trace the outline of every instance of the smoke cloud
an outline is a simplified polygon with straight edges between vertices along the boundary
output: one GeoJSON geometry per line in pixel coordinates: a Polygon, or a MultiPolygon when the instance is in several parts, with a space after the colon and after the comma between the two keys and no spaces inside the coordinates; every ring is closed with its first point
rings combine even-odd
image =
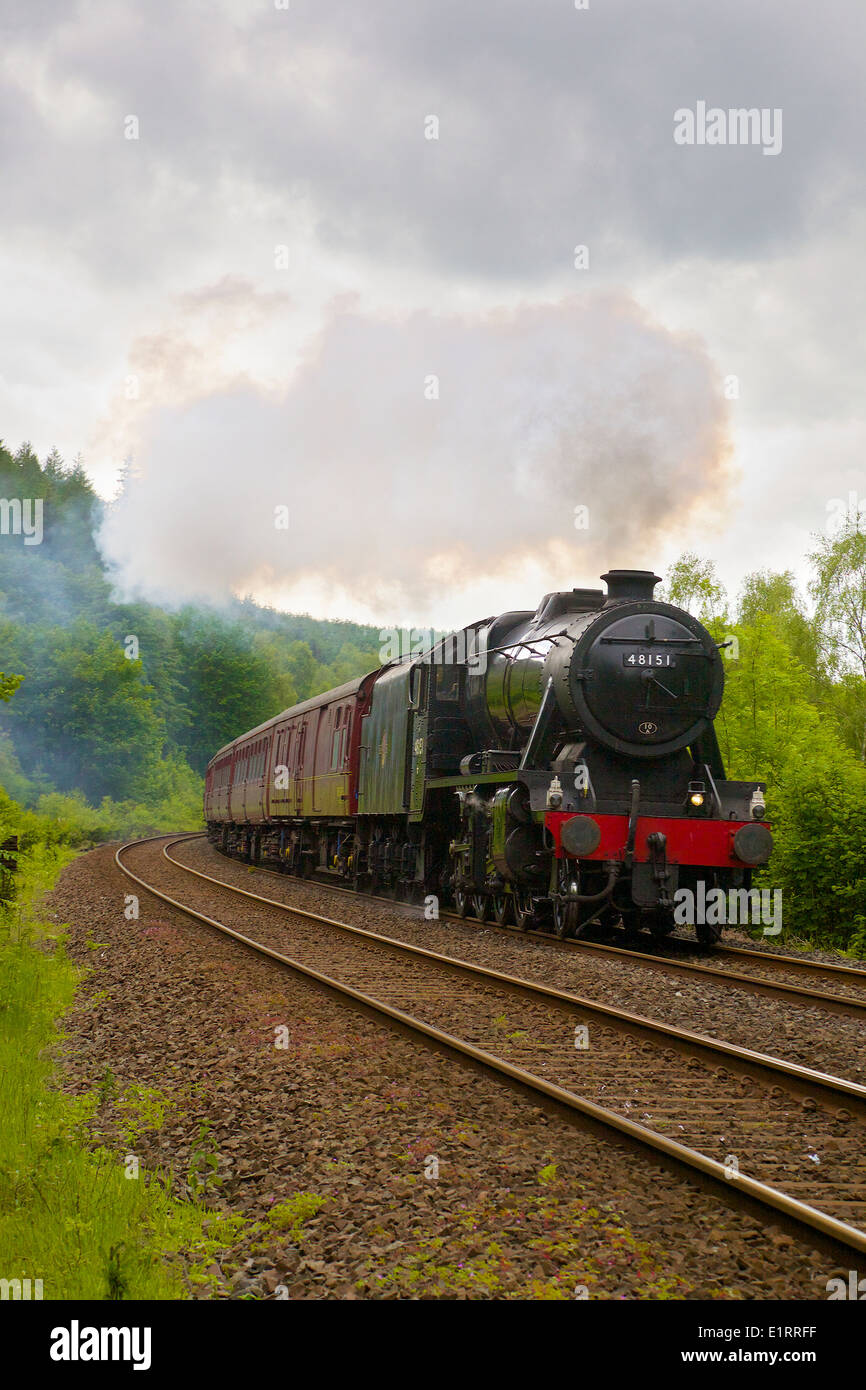
{"type": "MultiPolygon", "coordinates": [[[[427,622],[441,617],[441,595],[488,578],[507,599],[530,574],[550,588],[588,582],[608,565],[658,563],[659,548],[725,509],[730,478],[727,409],[718,375],[698,338],[667,331],[624,294],[591,293],[561,301],[485,313],[372,317],[352,303],[337,305],[285,389],[277,391],[221,367],[215,379],[183,367],[183,337],[151,338],[132,355],[145,375],[147,405],[129,409],[126,430],[136,465],[106,516],[99,541],[122,592],[168,601],[249,593],[289,606],[305,605],[333,616],[364,611],[382,622],[397,615],[427,622]]],[[[523,590],[521,607],[540,596],[523,590]]]]}

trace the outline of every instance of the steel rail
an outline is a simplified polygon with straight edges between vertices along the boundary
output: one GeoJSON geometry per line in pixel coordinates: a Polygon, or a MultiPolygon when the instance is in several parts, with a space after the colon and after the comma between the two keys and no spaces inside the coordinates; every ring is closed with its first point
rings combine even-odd
{"type": "MultiPolygon", "coordinates": [[[[737,971],[726,971],[710,965],[608,944],[572,939],[561,940],[549,933],[535,930],[523,931],[518,928],[449,911],[439,913],[439,920],[451,920],[468,925],[475,923],[496,931],[543,941],[558,949],[582,950],[591,953],[621,957],[652,969],[668,969],[686,974],[699,975],[741,988],[748,992],[784,998],[792,1002],[821,1007],[831,1012],[861,1015],[866,1012],[866,1000],[822,990],[811,989],[781,981],[775,981],[737,971]]],[[[770,961],[770,968],[812,970],[814,974],[832,970],[842,976],[860,980],[866,987],[866,971],[847,966],[802,960],[769,952],[753,952],[745,948],[718,946],[713,953],[740,955],[761,962],[770,961]]],[[[400,899],[377,894],[359,894],[356,890],[318,878],[297,880],[336,892],[408,908],[412,906],[400,899]]],[[[286,875],[261,865],[255,865],[256,872],[269,873],[284,880],[286,875]]],[[[197,838],[205,838],[204,832],[196,832],[197,838]]],[[[234,862],[244,862],[225,855],[234,862]]]]}
{"type": "MultiPolygon", "coordinates": [[[[499,1074],[579,1115],[629,1138],[638,1144],[708,1178],[725,1192],[727,1201],[733,1196],[777,1212],[795,1225],[866,1255],[866,1233],[741,1172],[733,1177],[721,1163],[672,1140],[468,1042],[269,947],[175,899],[145,881],[122,862],[123,852],[165,837],[153,836],[143,840],[124,843],[115,853],[115,862],[122,873],[145,891],[179,911],[262,955],[386,1018],[499,1074]]],[[[180,842],[176,837],[166,848],[180,842]]]]}
{"type": "Polygon", "coordinates": [[[304,918],[355,936],[499,985],[591,1015],[606,1022],[626,1026],[656,1040],[684,1045],[691,1051],[700,1050],[717,1062],[721,1058],[736,1061],[772,1081],[780,1075],[806,1089],[815,1088],[866,1104],[866,1085],[842,1078],[637,1014],[561,989],[500,971],[347,923],[244,889],[184,864],[168,854],[176,840],[163,846],[163,855],[167,861],[184,872],[233,893],[286,913],[304,918]]]}

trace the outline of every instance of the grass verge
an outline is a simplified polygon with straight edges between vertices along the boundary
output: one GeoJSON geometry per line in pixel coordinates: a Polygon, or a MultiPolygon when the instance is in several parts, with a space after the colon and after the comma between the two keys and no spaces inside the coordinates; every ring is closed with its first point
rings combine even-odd
{"type": "Polygon", "coordinates": [[[148,1172],[94,1141],[89,1121],[100,1100],[96,1092],[73,1098],[58,1089],[57,1058],[64,1039],[60,1021],[72,1005],[82,972],[64,951],[64,928],[42,919],[36,905],[73,854],[38,845],[21,857],[17,901],[0,904],[0,1283],[0,1298],[21,1296],[15,1281],[30,1280],[31,1295],[52,1299],[172,1299],[190,1296],[197,1283],[207,1285],[205,1270],[216,1253],[237,1241],[247,1222],[207,1208],[204,1202],[179,1201],[173,1194],[170,1175],[148,1172]]]}

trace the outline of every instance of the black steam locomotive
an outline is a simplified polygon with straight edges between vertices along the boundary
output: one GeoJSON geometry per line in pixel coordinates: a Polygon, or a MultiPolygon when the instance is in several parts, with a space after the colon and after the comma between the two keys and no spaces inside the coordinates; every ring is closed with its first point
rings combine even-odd
{"type": "MultiPolygon", "coordinates": [[[[767,863],[773,840],[764,819],[764,785],[726,780],[713,723],[721,703],[724,677],[719,645],[688,612],[652,598],[658,577],[647,571],[613,570],[602,577],[608,587],[547,594],[535,612],[511,612],[471,625],[413,656],[393,660],[375,672],[288,710],[220,750],[207,769],[205,815],[213,842],[254,862],[270,861],[303,876],[319,871],[349,881],[357,888],[429,903],[450,899],[459,912],[573,936],[594,922],[617,922],[663,935],[675,926],[675,903],[686,888],[702,899],[713,889],[750,889],[752,868],[767,863]]],[[[697,921],[699,940],[716,940],[720,927],[697,921]]]]}

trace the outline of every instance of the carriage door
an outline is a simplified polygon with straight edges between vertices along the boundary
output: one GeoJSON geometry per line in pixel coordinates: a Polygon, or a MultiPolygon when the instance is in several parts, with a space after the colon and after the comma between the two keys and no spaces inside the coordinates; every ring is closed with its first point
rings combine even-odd
{"type": "Polygon", "coordinates": [[[298,731],[296,739],[296,753],[294,765],[294,812],[297,817],[303,814],[303,782],[307,737],[307,722],[305,718],[298,731]]]}

